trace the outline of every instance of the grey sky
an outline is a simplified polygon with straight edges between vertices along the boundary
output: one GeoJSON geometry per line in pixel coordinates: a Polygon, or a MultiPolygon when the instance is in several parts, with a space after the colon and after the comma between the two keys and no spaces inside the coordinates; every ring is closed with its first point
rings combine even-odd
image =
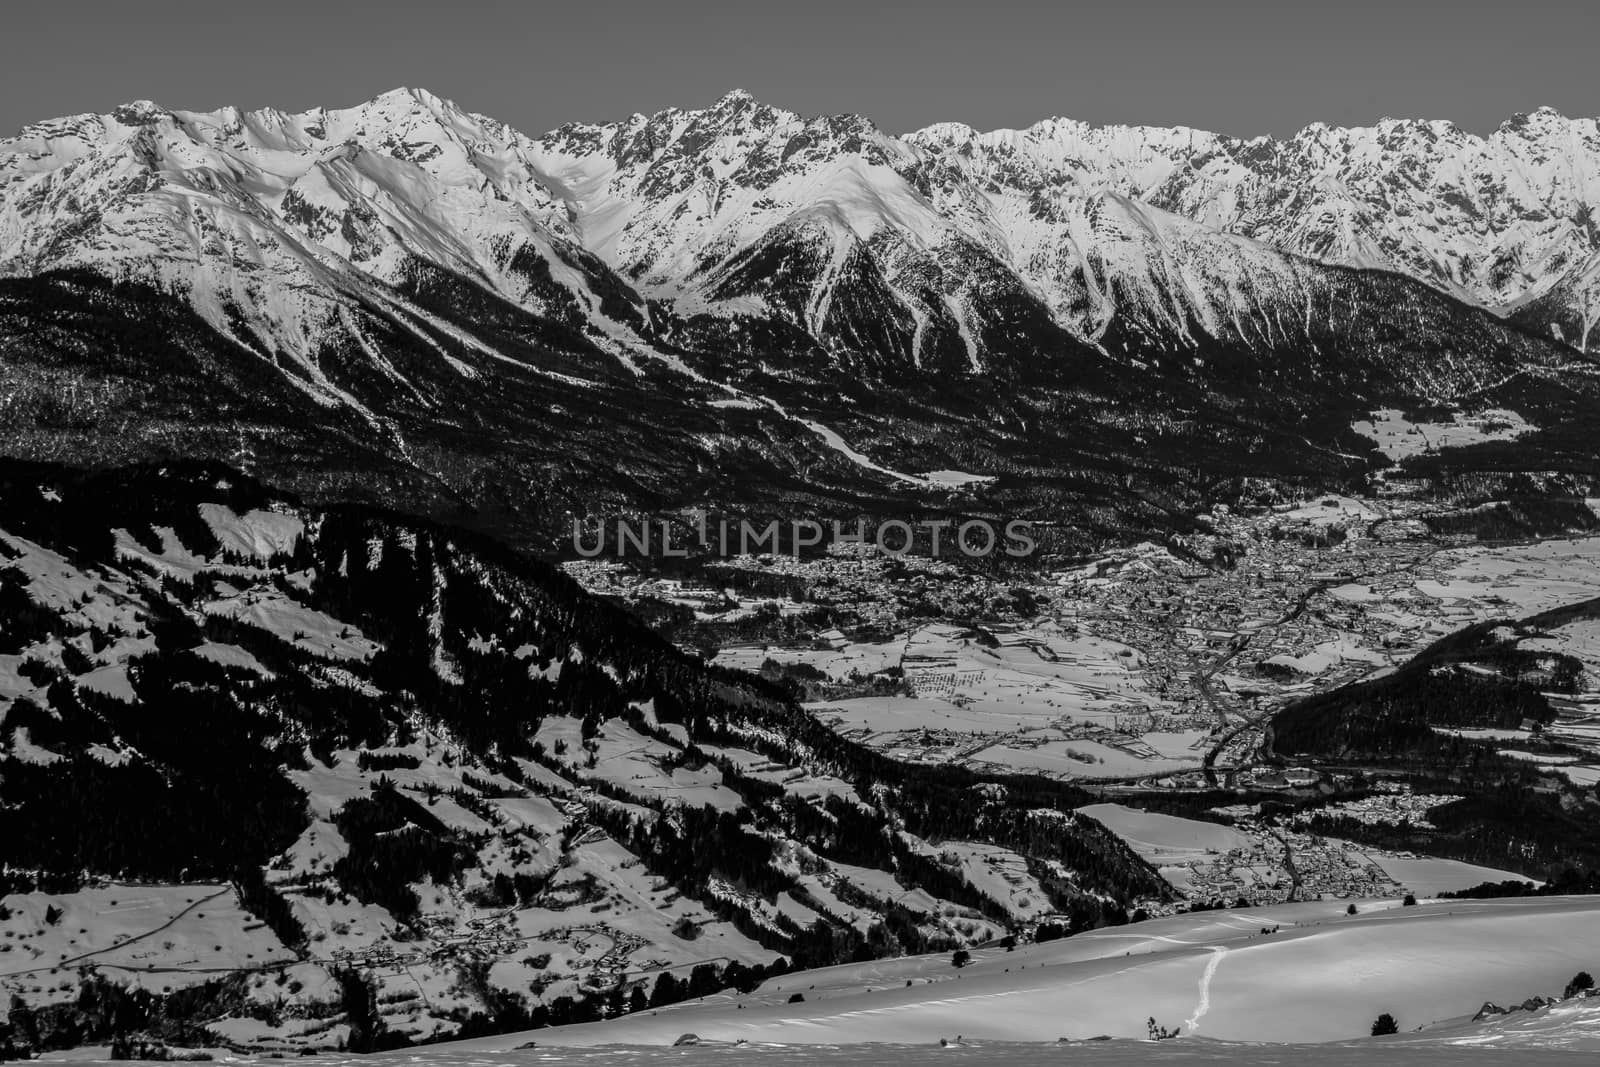
{"type": "Polygon", "coordinates": [[[649,2],[645,0],[568,0],[560,4],[507,0],[279,0],[241,5],[218,0],[8,0],[0,10],[0,137],[31,121],[147,97],[176,108],[348,106],[400,85],[424,87],[535,134],[568,120],[606,120],[666,106],[704,106],[735,86],[802,114],[860,111],[894,133],[949,119],[984,128],[1024,125],[1055,114],[1091,121],[1193,126],[1236,134],[1288,134],[1312,121],[1363,125],[1384,116],[1445,118],[1484,133],[1514,113],[1547,104],[1572,115],[1600,115],[1594,50],[1600,37],[1600,4],[1573,0],[1305,3],[1300,0],[1160,0],[1045,3],[1020,0],[933,0],[923,3],[834,0],[649,2]]]}

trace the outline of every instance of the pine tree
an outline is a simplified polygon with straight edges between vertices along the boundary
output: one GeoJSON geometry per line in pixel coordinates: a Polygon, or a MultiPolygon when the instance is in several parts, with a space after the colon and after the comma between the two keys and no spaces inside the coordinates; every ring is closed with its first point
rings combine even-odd
{"type": "Polygon", "coordinates": [[[649,1001],[649,1007],[658,1008],[682,1001],[685,997],[684,984],[669,972],[663,972],[658,976],[649,1001]]]}

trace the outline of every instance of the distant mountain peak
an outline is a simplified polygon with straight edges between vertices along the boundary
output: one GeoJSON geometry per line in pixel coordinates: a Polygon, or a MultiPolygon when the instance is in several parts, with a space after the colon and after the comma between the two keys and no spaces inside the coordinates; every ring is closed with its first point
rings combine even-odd
{"type": "Polygon", "coordinates": [[[138,126],[147,125],[171,114],[168,110],[151,100],[141,99],[121,104],[110,113],[123,126],[138,126]]]}
{"type": "Polygon", "coordinates": [[[408,109],[419,108],[426,110],[461,113],[461,109],[452,101],[436,94],[425,88],[398,87],[380,94],[362,106],[368,109],[380,108],[385,106],[408,109]]]}

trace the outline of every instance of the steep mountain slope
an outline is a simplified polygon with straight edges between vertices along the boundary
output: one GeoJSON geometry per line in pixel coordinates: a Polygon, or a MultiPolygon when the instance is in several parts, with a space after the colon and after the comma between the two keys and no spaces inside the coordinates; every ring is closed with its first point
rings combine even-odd
{"type": "Polygon", "coordinates": [[[1070,813],[1084,794],[1064,784],[901,765],[836,737],[778,691],[746,675],[706,667],[551,569],[473,535],[356,507],[309,509],[220,467],[140,468],[92,475],[10,461],[0,471],[0,841],[4,841],[0,986],[20,999],[8,1035],[34,1047],[82,1043],[150,1027],[193,1038],[200,1023],[241,1046],[363,1048],[440,1034],[614,1015],[639,997],[675,998],[757,978],[779,957],[805,966],[975,944],[1051,920],[1074,929],[1123,919],[1136,901],[1170,897],[1158,875],[1094,820],[1070,813]]]}
{"type": "MultiPolygon", "coordinates": [[[[351,109],[175,112],[147,103],[35,125],[0,146],[0,349],[10,386],[0,398],[0,445],[8,454],[97,464],[197,456],[237,461],[298,490],[333,498],[350,493],[476,524],[548,549],[564,538],[567,517],[706,506],[851,514],[1049,509],[1070,546],[1173,528],[1187,511],[1256,487],[1270,494],[1359,483],[1383,461],[1349,426],[1375,408],[1514,411],[1532,426],[1585,437],[1597,378],[1587,359],[1545,336],[1551,314],[1575,337],[1560,278],[1541,272],[1545,303],[1522,304],[1525,329],[1485,310],[1487,289],[1445,283],[1402,257],[1376,258],[1294,235],[1290,210],[1245,215],[1248,204],[1274,205],[1325,170],[1356,173],[1329,145],[1229,141],[1191,131],[1094,130],[1059,121],[1019,134],[980,135],[943,126],[898,140],[857,116],[805,119],[734,92],[709,108],[563,128],[536,140],[421,91],[398,90],[351,109]],[[986,475],[952,497],[927,471],[986,475]]],[[[1415,155],[1428,173],[1537,146],[1550,180],[1500,181],[1500,216],[1574,213],[1588,165],[1543,119],[1494,150],[1412,137],[1368,161],[1361,130],[1323,138],[1369,170],[1415,155]]],[[[1395,195],[1370,210],[1416,213],[1395,195]]],[[[1483,240],[1533,231],[1506,224],[1483,240]]]]}
{"type": "Polygon", "coordinates": [[[660,370],[642,380],[593,349],[557,349],[530,338],[541,322],[492,296],[442,277],[430,298],[472,317],[476,334],[469,342],[431,326],[418,334],[383,316],[351,312],[364,334],[319,352],[323,380],[352,401],[326,403],[288,361],[223,337],[185,304],[148,285],[77,272],[0,283],[0,345],[5,353],[9,387],[0,403],[0,431],[8,454],[100,464],[186,456],[224,459],[323,498],[353,497],[449,517],[471,504],[473,519],[524,539],[539,530],[556,537],[567,513],[603,513],[626,505],[656,506],[683,498],[715,499],[737,486],[753,497],[803,492],[805,485],[849,484],[855,468],[803,424],[748,405],[722,403],[725,394],[660,370]]]}

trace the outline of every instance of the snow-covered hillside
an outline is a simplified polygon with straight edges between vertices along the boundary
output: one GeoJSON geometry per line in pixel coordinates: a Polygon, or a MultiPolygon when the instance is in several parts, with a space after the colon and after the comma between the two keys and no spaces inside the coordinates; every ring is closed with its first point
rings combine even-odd
{"type": "MultiPolygon", "coordinates": [[[[1562,997],[1567,968],[1581,966],[1598,951],[1593,899],[1555,898],[1534,902],[1382,904],[1350,917],[1324,903],[1179,917],[1012,951],[981,950],[959,971],[946,955],[842,967],[773,979],[748,994],[724,994],[606,1022],[443,1044],[404,1052],[405,1062],[426,1067],[516,1067],[546,1063],[623,1065],[912,1065],[929,1061],[1028,1067],[1066,1062],[1104,1067],[1150,1064],[1334,1065],[1532,1067],[1586,1064],[1600,1047],[1600,997],[1562,997]],[[1370,1023],[1383,1012],[1396,1016],[1399,1034],[1369,1038],[1370,1023]],[[1483,1003],[1494,990],[1506,990],[1509,1011],[1483,1003]],[[1150,1021],[1178,1036],[1155,1042],[1147,1040],[1150,1021]]],[[[86,1048],[50,1056],[65,1063],[103,1059],[104,1049],[86,1048]]],[[[330,1063],[372,1062],[333,1056],[330,1063]]]]}
{"type": "Polygon", "coordinates": [[[773,686],[701,663],[557,572],[483,538],[356,507],[311,509],[223,469],[190,466],[93,473],[5,461],[0,466],[0,993],[12,1007],[0,1048],[59,1048],[134,1027],[263,1050],[357,1048],[635,1011],[810,965],[988,943],[1050,921],[1062,930],[1087,928],[1174,897],[1158,874],[1094,819],[1069,813],[1087,796],[1070,785],[908,767],[838,738],[773,686]],[[135,1024],[111,1009],[132,996],[135,1024]]]}
{"type": "Polygon", "coordinates": [[[1366,904],[1350,916],[1340,901],[1185,915],[1090,933],[1042,945],[977,951],[967,967],[953,967],[949,955],[916,957],[822,970],[770,980],[752,994],[709,997],[702,1002],[601,1023],[462,1044],[453,1048],[480,1055],[510,1050],[533,1036],[541,1048],[612,1045],[668,1046],[686,1032],[708,1042],[829,1046],[881,1041],[936,1048],[942,1039],[972,1043],[1145,1038],[1151,1017],[1164,1029],[1181,1031],[1173,1046],[1188,1049],[1205,1040],[1296,1043],[1338,1042],[1367,1037],[1372,1023],[1383,1012],[1396,1016],[1407,1048],[1447,1043],[1511,1046],[1520,1032],[1527,1047],[1596,1049],[1591,998],[1536,1012],[1495,1016],[1487,1027],[1467,1023],[1487,1001],[1502,1005],[1560,996],[1569,980],[1600,957],[1600,904],[1592,897],[1559,897],[1520,901],[1451,901],[1406,907],[1396,901],[1366,904]]]}
{"type": "MultiPolygon", "coordinates": [[[[1587,1062],[1591,1054],[1562,1047],[1559,1038],[1549,1044],[1530,1042],[1468,1049],[1461,1043],[1373,1041],[1315,1045],[1255,1044],[1205,1041],[1189,1042],[1101,1041],[1054,1044],[987,1042],[940,1045],[890,1043],[839,1046],[701,1045],[690,1047],[611,1047],[592,1049],[530,1049],[491,1055],[456,1052],[448,1048],[431,1049],[409,1060],[430,1067],[505,1067],[556,1062],[577,1067],[653,1067],[658,1064],[734,1067],[916,1067],[934,1057],[940,1064],[1009,1067],[1050,1067],[1065,1060],[1086,1067],[1144,1067],[1163,1064],[1275,1067],[1288,1063],[1310,1067],[1456,1067],[1465,1062],[1481,1067],[1574,1067],[1587,1062]]],[[[1592,1025],[1594,1011],[1573,1024],[1579,1034],[1592,1025]]],[[[88,1059],[79,1054],[68,1061],[88,1059]]]]}

